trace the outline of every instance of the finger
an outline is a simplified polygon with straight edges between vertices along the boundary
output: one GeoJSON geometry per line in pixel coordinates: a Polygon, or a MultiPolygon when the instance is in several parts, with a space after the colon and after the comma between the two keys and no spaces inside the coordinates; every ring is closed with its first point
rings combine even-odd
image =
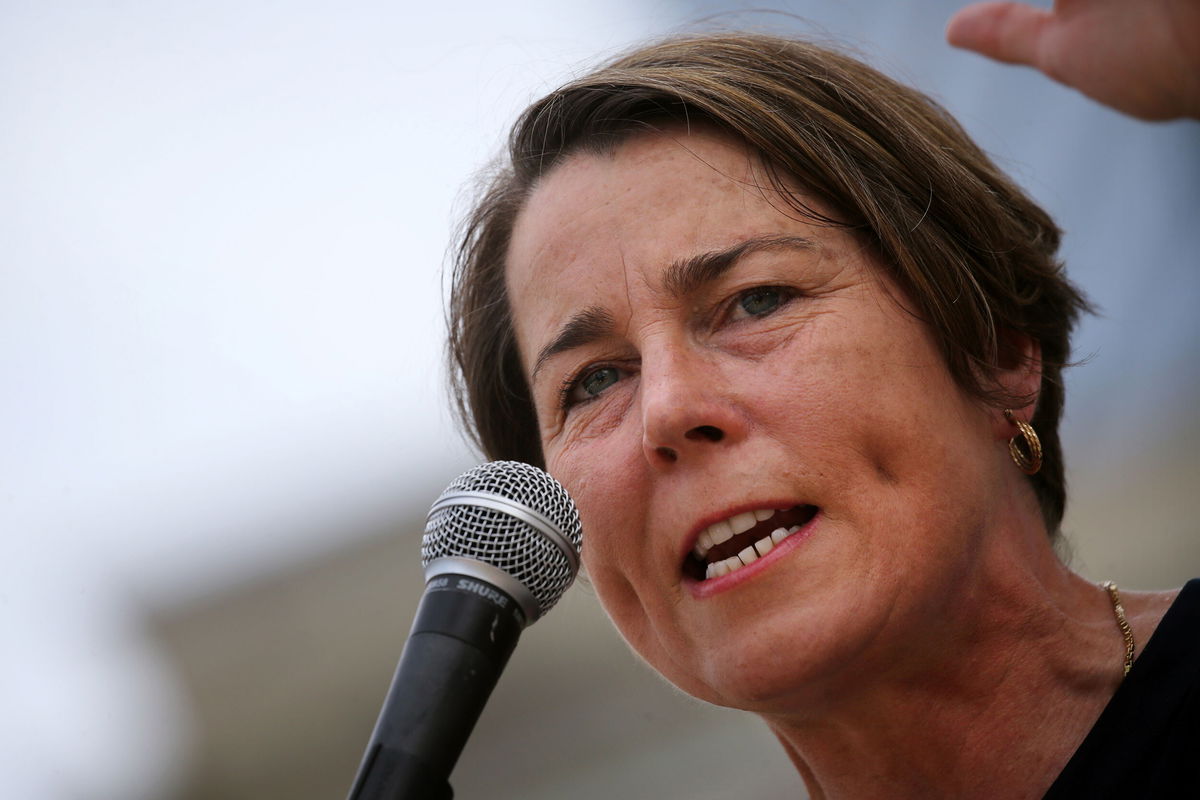
{"type": "Polygon", "coordinates": [[[948,22],[946,35],[950,45],[970,50],[1003,62],[1037,66],[1040,42],[1053,18],[1050,12],[1019,3],[1005,2],[984,2],[970,5],[958,11],[948,22]]]}

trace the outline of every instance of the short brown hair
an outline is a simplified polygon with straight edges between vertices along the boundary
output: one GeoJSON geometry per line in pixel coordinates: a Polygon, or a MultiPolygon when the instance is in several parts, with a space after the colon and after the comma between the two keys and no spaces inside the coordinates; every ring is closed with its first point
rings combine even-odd
{"type": "Polygon", "coordinates": [[[571,154],[586,150],[608,150],[633,133],[661,124],[705,122],[743,141],[759,156],[773,184],[798,212],[819,223],[844,227],[868,244],[932,330],[952,375],[966,392],[999,408],[1029,400],[1006,395],[993,379],[1000,364],[1014,363],[1009,331],[1027,335],[1040,343],[1042,366],[1040,396],[1032,423],[1043,441],[1043,469],[1031,478],[1049,532],[1056,533],[1065,507],[1065,474],[1058,429],[1064,400],[1061,372],[1069,357],[1071,330],[1088,302],[1068,280],[1056,256],[1061,233],[1051,219],[974,144],[958,123],[934,101],[851,57],[810,43],[761,35],[731,34],[672,39],[642,47],[563,87],[528,107],[511,132],[506,156],[464,224],[454,265],[449,315],[449,358],[459,413],[486,456],[543,464],[536,416],[517,348],[505,283],[506,256],[515,220],[536,182],[571,154]],[[823,215],[806,206],[791,187],[798,185],[832,211],[823,215]]]}

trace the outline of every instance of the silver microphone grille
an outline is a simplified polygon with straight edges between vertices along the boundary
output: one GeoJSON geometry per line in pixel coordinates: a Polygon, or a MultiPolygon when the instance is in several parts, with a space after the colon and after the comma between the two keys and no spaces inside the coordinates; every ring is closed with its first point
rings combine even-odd
{"type": "Polygon", "coordinates": [[[496,567],[523,585],[535,599],[539,610],[535,618],[547,612],[558,601],[576,576],[583,532],[577,511],[565,489],[554,478],[537,468],[521,462],[501,461],[485,463],[464,473],[447,487],[430,511],[422,543],[422,563],[427,569],[432,561],[442,558],[467,558],[496,567]]]}

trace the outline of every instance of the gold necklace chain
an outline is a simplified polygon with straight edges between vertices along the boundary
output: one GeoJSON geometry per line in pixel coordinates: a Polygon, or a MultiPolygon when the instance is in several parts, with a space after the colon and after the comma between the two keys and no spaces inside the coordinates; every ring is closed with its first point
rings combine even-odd
{"type": "Polygon", "coordinates": [[[1124,675],[1128,675],[1132,667],[1135,651],[1135,644],[1132,629],[1127,621],[1117,585],[1111,581],[1106,581],[1101,585],[1109,594],[1118,626],[1122,634],[1125,646],[1124,675]]]}

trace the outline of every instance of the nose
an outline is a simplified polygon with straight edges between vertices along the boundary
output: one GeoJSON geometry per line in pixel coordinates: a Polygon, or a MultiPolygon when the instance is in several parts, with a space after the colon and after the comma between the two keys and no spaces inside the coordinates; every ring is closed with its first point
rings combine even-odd
{"type": "Polygon", "coordinates": [[[666,468],[714,455],[743,438],[747,428],[744,414],[728,384],[709,360],[699,356],[675,353],[652,366],[643,360],[641,381],[644,455],[653,468],[666,468]]]}

